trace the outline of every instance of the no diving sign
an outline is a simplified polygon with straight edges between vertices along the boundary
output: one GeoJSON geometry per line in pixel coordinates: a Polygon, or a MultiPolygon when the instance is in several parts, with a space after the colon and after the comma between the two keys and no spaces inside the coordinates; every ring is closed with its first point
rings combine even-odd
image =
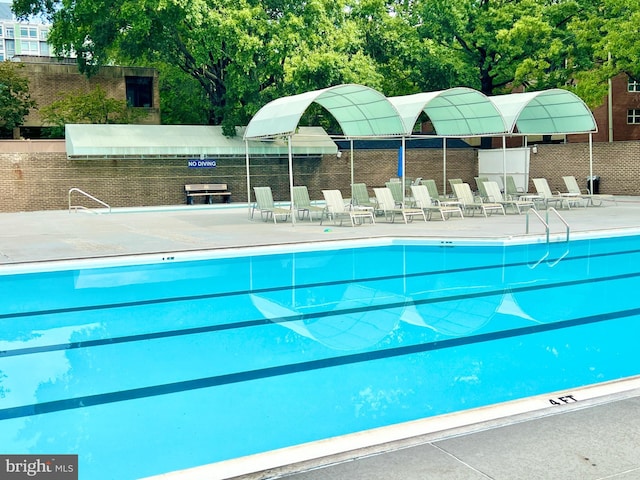
{"type": "Polygon", "coordinates": [[[217,163],[216,160],[212,159],[191,159],[189,160],[188,161],[188,167],[191,168],[213,168],[217,167],[217,163]]]}

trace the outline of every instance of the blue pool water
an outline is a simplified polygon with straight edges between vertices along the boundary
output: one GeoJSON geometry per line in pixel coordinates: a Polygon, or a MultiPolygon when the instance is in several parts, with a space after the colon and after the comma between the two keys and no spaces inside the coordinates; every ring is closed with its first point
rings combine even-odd
{"type": "Polygon", "coordinates": [[[630,236],[533,245],[391,242],[387,244],[285,253],[258,253],[193,261],[171,256],[141,265],[85,265],[41,272],[4,272],[0,279],[0,453],[79,454],[80,479],[132,479],[195,466],[358,431],[631,376],[640,374],[636,343],[640,329],[640,238],[630,236]]]}

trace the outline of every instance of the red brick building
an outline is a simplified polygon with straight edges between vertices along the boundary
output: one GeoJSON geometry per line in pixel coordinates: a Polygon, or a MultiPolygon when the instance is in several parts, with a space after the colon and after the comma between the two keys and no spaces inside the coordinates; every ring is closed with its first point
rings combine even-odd
{"type": "Polygon", "coordinates": [[[610,93],[601,106],[592,110],[598,126],[598,133],[594,135],[594,142],[640,140],[640,81],[636,81],[624,74],[620,74],[612,79],[610,83],[610,93]]]}

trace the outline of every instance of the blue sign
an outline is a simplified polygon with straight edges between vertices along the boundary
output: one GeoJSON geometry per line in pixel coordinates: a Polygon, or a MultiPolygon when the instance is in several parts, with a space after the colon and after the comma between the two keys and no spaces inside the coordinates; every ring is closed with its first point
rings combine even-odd
{"type": "Polygon", "coordinates": [[[188,160],[188,167],[191,168],[214,168],[218,165],[217,164],[216,160],[212,159],[192,159],[188,160]]]}

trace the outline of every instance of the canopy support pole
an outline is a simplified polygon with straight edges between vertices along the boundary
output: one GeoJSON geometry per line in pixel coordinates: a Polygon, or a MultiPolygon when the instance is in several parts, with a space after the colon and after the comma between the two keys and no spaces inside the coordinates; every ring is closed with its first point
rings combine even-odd
{"type": "Polygon", "coordinates": [[[245,140],[246,173],[247,181],[247,195],[248,215],[248,219],[251,219],[252,208],[251,203],[251,195],[250,172],[250,161],[248,144],[248,140],[245,140]]]}
{"type": "Polygon", "coordinates": [[[295,225],[294,197],[293,192],[293,177],[292,144],[292,135],[288,135],[288,161],[289,177],[290,199],[291,218],[292,222],[292,226],[296,226],[295,225]]]}
{"type": "Polygon", "coordinates": [[[592,136],[593,136],[592,132],[589,132],[589,174],[590,190],[590,194],[594,195],[593,182],[593,145],[592,136]]]}
{"type": "Polygon", "coordinates": [[[443,137],[443,195],[446,196],[447,194],[447,189],[446,185],[447,181],[447,169],[446,164],[447,156],[446,147],[447,149],[446,141],[446,137],[443,137]]]}
{"type": "Polygon", "coordinates": [[[502,138],[503,160],[503,191],[506,196],[507,191],[506,186],[507,167],[506,164],[506,136],[503,135],[502,138]]]}
{"type": "Polygon", "coordinates": [[[401,181],[402,189],[401,187],[402,193],[402,201],[401,205],[404,210],[405,207],[405,195],[406,191],[405,178],[405,168],[406,164],[405,159],[406,143],[404,134],[401,138],[401,162],[402,174],[401,181]]]}
{"type": "Polygon", "coordinates": [[[354,178],[354,156],[353,139],[350,139],[350,167],[351,183],[351,187],[353,190],[354,178]]]}

